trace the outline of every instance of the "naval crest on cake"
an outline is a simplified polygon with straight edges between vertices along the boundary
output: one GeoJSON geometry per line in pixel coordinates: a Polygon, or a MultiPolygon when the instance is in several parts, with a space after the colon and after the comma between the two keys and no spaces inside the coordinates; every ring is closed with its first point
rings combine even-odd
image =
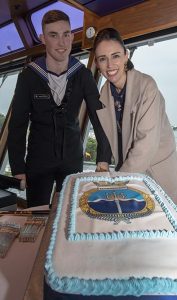
{"type": "Polygon", "coordinates": [[[115,182],[101,181],[92,183],[96,185],[96,188],[84,192],[80,199],[79,203],[80,209],[90,217],[103,220],[112,221],[117,225],[121,220],[127,223],[131,223],[131,219],[144,217],[151,214],[155,208],[155,204],[153,198],[149,194],[137,189],[132,188],[128,186],[129,181],[123,182],[115,182]]]}

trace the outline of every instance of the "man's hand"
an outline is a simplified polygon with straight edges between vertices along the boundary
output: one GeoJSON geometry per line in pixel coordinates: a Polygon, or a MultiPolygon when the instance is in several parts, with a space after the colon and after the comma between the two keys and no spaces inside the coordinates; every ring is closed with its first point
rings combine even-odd
{"type": "Polygon", "coordinates": [[[18,174],[14,176],[16,178],[21,180],[20,186],[21,188],[21,190],[25,190],[25,189],[27,185],[26,184],[26,174],[18,174]]]}
{"type": "Polygon", "coordinates": [[[94,171],[99,172],[109,172],[109,164],[106,162],[98,162],[97,165],[96,170],[94,171]]]}

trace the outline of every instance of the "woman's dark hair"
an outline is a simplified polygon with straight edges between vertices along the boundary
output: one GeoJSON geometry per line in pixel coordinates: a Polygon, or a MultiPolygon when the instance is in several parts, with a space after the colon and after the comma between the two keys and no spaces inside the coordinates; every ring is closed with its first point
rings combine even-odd
{"type": "MultiPolygon", "coordinates": [[[[125,55],[126,53],[126,48],[122,39],[119,33],[116,29],[112,28],[106,28],[101,30],[97,33],[97,34],[94,40],[93,47],[94,52],[95,52],[98,45],[103,41],[107,41],[111,40],[116,41],[121,45],[124,50],[125,55]]],[[[128,58],[127,65],[127,70],[131,70],[134,66],[132,62],[128,58]]]]}

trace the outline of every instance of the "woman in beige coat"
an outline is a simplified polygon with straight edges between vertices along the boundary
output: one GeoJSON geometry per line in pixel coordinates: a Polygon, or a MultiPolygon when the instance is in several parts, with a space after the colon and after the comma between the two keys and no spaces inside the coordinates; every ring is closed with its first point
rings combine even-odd
{"type": "Polygon", "coordinates": [[[110,147],[108,153],[107,162],[99,162],[97,165],[97,171],[109,170],[110,157],[113,156],[115,161],[116,171],[127,172],[137,172],[147,174],[156,180],[156,181],[172,199],[177,204],[177,158],[175,141],[172,129],[165,111],[165,101],[156,84],[153,78],[134,69],[132,62],[128,58],[128,54],[121,37],[115,29],[111,28],[107,28],[100,31],[95,38],[94,45],[95,56],[97,67],[107,80],[102,88],[100,99],[104,107],[96,112],[109,141],[110,147]]]}

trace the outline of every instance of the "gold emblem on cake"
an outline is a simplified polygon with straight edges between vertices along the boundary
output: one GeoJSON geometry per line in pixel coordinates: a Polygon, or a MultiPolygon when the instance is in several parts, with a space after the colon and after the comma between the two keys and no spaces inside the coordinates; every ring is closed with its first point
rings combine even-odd
{"type": "Polygon", "coordinates": [[[79,205],[82,211],[89,216],[89,217],[109,221],[113,221],[115,225],[122,221],[127,223],[131,223],[131,219],[137,218],[141,218],[150,215],[153,211],[155,207],[154,201],[150,195],[140,190],[131,187],[127,185],[129,181],[118,183],[116,182],[112,183],[105,181],[101,181],[97,182],[92,182],[95,184],[96,188],[83,193],[79,201],[79,205]]]}

